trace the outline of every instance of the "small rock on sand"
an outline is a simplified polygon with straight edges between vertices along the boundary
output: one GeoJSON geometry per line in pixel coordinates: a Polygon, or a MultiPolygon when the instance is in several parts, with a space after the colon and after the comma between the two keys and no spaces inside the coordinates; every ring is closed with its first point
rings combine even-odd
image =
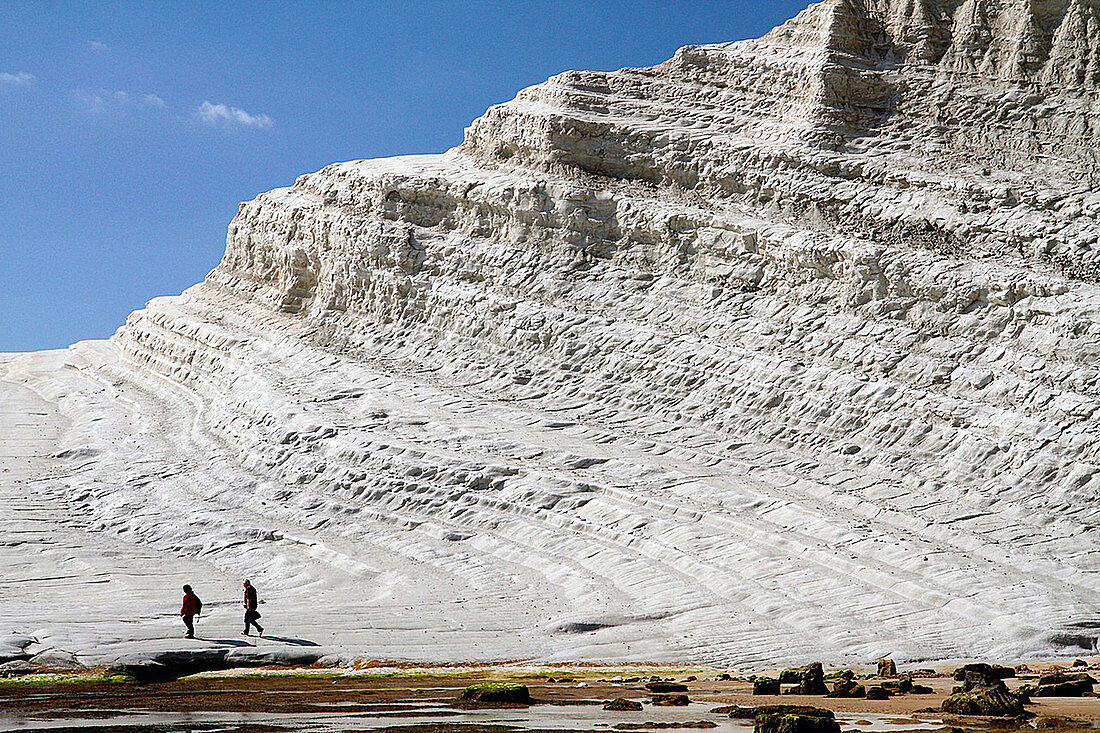
{"type": "Polygon", "coordinates": [[[655,693],[675,693],[688,691],[687,685],[681,683],[665,682],[652,682],[645,685],[646,689],[655,693]]]}
{"type": "Polygon", "coordinates": [[[642,703],[635,701],[623,698],[616,698],[603,704],[603,710],[618,711],[639,711],[643,709],[642,703]]]}

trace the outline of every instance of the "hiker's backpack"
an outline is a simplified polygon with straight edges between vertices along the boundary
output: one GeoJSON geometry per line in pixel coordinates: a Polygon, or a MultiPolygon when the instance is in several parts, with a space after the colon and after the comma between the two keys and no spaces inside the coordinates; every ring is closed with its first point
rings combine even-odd
{"type": "Polygon", "coordinates": [[[201,615],[201,610],[203,605],[201,600],[198,596],[193,594],[195,599],[196,607],[196,615],[201,615]]]}

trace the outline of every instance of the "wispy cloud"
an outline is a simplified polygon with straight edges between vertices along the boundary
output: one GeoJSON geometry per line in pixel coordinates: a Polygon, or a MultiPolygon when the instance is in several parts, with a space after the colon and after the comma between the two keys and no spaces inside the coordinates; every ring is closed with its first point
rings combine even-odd
{"type": "Polygon", "coordinates": [[[252,114],[238,108],[219,103],[215,104],[204,100],[197,110],[198,118],[207,123],[217,125],[235,125],[244,127],[269,128],[275,123],[267,114],[252,114]]]}
{"type": "Polygon", "coordinates": [[[162,98],[155,94],[147,93],[134,93],[121,90],[96,90],[74,89],[71,93],[76,102],[87,111],[93,113],[102,113],[110,110],[133,109],[151,109],[166,108],[167,104],[162,98]]]}
{"type": "Polygon", "coordinates": [[[16,73],[0,72],[0,87],[29,87],[33,86],[36,80],[35,76],[29,73],[20,71],[16,73]]]}
{"type": "Polygon", "coordinates": [[[96,40],[90,40],[88,43],[88,47],[93,51],[99,53],[105,53],[111,50],[111,47],[106,43],[96,40]]]}

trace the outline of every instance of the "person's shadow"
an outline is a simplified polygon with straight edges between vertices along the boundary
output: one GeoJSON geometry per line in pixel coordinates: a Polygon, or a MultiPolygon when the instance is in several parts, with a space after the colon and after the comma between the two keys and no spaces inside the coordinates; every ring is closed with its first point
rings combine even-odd
{"type": "Polygon", "coordinates": [[[250,642],[238,639],[221,639],[196,636],[196,640],[201,640],[216,644],[238,647],[253,646],[250,642]]]}
{"type": "Polygon", "coordinates": [[[289,637],[282,637],[265,634],[261,639],[279,642],[291,645],[313,647],[320,646],[319,644],[311,640],[289,637]]]}

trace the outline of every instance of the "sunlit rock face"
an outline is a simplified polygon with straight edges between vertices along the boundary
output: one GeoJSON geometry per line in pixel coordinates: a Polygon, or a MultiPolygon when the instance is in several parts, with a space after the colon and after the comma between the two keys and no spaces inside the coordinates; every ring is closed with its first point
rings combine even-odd
{"type": "MultiPolygon", "coordinates": [[[[670,660],[744,664],[1070,655],[1095,644],[1097,629],[1100,420],[1100,192],[1100,4],[1094,0],[827,0],[759,40],[686,48],[655,68],[563,73],[488,111],[468,128],[463,145],[442,155],[338,163],[244,204],[229,227],[225,257],[202,284],[134,313],[111,341],[0,360],[5,388],[34,419],[0,423],[16,446],[47,430],[49,447],[10,450],[8,489],[64,515],[73,539],[61,555],[111,578],[128,575],[124,547],[228,594],[248,575],[268,594],[279,624],[352,655],[420,659],[670,660]]],[[[28,600],[6,623],[93,655],[168,623],[153,617],[78,633],[28,600]]],[[[130,579],[134,593],[162,603],[151,581],[130,579]]]]}

